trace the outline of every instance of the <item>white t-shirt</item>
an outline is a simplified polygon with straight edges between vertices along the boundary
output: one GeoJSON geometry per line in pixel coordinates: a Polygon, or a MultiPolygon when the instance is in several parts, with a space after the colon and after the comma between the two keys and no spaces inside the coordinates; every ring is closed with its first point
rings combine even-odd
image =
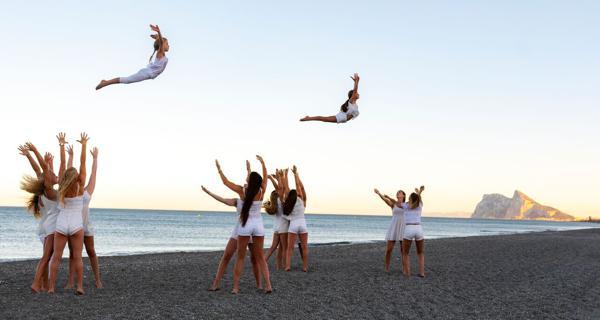
{"type": "Polygon", "coordinates": [[[164,71],[168,62],[168,58],[165,56],[162,58],[155,58],[152,62],[148,64],[147,69],[152,79],[156,78],[159,75],[164,71]]]}
{"type": "Polygon", "coordinates": [[[407,224],[420,224],[421,222],[421,217],[423,204],[421,203],[418,207],[414,209],[410,209],[407,202],[406,204],[403,204],[404,212],[404,223],[407,224]]]}
{"type": "Polygon", "coordinates": [[[354,119],[359,116],[358,105],[355,103],[348,102],[348,110],[346,113],[347,117],[348,116],[352,115],[354,119]]]}

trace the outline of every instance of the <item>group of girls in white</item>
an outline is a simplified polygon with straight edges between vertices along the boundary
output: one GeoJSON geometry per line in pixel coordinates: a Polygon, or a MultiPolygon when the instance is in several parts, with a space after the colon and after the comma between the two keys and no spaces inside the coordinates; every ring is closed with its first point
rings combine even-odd
{"type": "Polygon", "coordinates": [[[263,289],[262,280],[264,279],[265,285],[264,289],[267,294],[273,291],[270,279],[269,269],[263,250],[265,231],[261,213],[262,207],[271,214],[275,215],[274,227],[275,237],[279,239],[277,248],[270,250],[278,250],[276,266],[280,270],[284,265],[286,271],[290,271],[292,255],[297,238],[299,238],[304,272],[308,272],[308,231],[304,215],[306,199],[305,191],[296,166],[292,169],[296,185],[296,189],[289,190],[288,177],[288,169],[275,171],[274,175],[268,175],[265,163],[262,157],[256,155],[262,166],[262,175],[251,170],[249,162],[246,163],[247,171],[247,177],[243,186],[229,181],[223,172],[218,161],[216,161],[217,170],[224,185],[237,194],[238,198],[224,198],[210,191],[202,185],[202,190],[219,202],[236,208],[237,216],[232,232],[220,261],[215,278],[208,290],[215,291],[220,289],[221,280],[233,255],[237,254],[233,275],[233,294],[239,293],[239,283],[242,273],[247,249],[249,249],[254,277],[258,289],[263,289]],[[276,189],[271,194],[270,200],[263,204],[263,200],[267,187],[268,178],[276,189]]]}
{"type": "Polygon", "coordinates": [[[20,153],[26,157],[34,170],[36,177],[25,175],[21,184],[22,189],[31,194],[27,202],[27,209],[39,220],[37,233],[43,245],[43,254],[36,268],[36,272],[31,287],[32,292],[43,292],[54,293],[58,269],[60,265],[64,249],[67,244],[70,252],[69,265],[69,272],[66,289],[72,289],[76,279],[75,292],[80,295],[84,294],[83,281],[83,267],[82,252],[84,245],[95,277],[96,287],[102,288],[98,259],[95,252],[94,243],[94,232],[89,216],[89,205],[95,188],[96,180],[98,149],[94,148],[90,151],[93,158],[92,171],[86,186],[86,161],[88,136],[83,132],[78,140],[81,150],[79,171],[73,165],[73,147],[67,145],[66,135],[60,132],[57,137],[60,149],[60,163],[58,175],[55,174],[53,163],[54,159],[52,153],[46,153],[44,158],[33,144],[29,142],[19,147],[20,153]]]}
{"type": "Polygon", "coordinates": [[[423,205],[422,198],[422,193],[424,190],[424,186],[422,186],[411,193],[406,203],[406,193],[400,189],[396,194],[396,200],[387,195],[383,194],[377,189],[373,191],[392,209],[392,219],[385,238],[387,242],[385,254],[384,265],[386,273],[390,271],[391,257],[395,243],[400,241],[400,250],[402,258],[402,272],[407,277],[411,275],[409,253],[413,240],[415,243],[419,268],[418,277],[425,277],[424,248],[424,236],[421,224],[421,217],[423,205]]]}

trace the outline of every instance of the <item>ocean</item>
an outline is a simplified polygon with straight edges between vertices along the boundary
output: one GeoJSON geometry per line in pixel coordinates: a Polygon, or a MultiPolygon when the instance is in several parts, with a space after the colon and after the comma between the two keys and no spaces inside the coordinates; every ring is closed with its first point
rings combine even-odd
{"type": "MultiPolygon", "coordinates": [[[[90,214],[95,230],[95,246],[97,254],[101,256],[126,255],[149,253],[187,251],[211,251],[224,249],[237,218],[234,212],[184,211],[135,210],[117,209],[92,209],[90,214]]],[[[506,234],[529,232],[567,230],[600,227],[598,224],[578,222],[523,221],[455,218],[444,218],[424,217],[422,223],[426,239],[506,234]]],[[[354,243],[380,241],[384,239],[392,215],[374,216],[318,214],[307,214],[307,222],[309,230],[309,244],[354,243]]],[[[37,220],[22,207],[0,207],[0,262],[40,258],[42,251],[42,245],[36,234],[37,230],[37,220]]],[[[266,232],[265,247],[271,246],[273,218],[263,213],[263,219],[266,232]]]]}

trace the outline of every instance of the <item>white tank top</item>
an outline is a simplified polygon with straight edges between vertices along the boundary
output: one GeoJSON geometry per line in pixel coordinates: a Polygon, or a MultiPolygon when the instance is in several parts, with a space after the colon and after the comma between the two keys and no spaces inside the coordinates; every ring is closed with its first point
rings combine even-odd
{"type": "Polygon", "coordinates": [[[168,58],[165,56],[162,58],[155,58],[152,62],[147,65],[147,68],[153,78],[154,78],[161,74],[165,69],[168,62],[168,58]]]}
{"type": "Polygon", "coordinates": [[[401,204],[402,207],[398,207],[397,205],[394,205],[392,210],[393,216],[396,216],[403,217],[404,213],[404,204],[401,204]]]}
{"type": "Polygon", "coordinates": [[[305,208],[304,203],[301,198],[297,198],[297,200],[291,213],[290,214],[290,220],[296,220],[303,219],[305,218],[304,211],[305,213],[305,208]]]}
{"type": "Polygon", "coordinates": [[[421,219],[422,209],[423,205],[421,203],[417,208],[413,209],[408,208],[408,204],[403,204],[404,210],[404,223],[407,224],[419,224],[421,223],[421,219]]]}
{"type": "MultiPolygon", "coordinates": [[[[262,201],[253,201],[251,207],[250,205],[249,214],[249,219],[256,218],[261,218],[261,215],[262,201]]],[[[238,199],[236,205],[237,210],[240,215],[243,207],[244,201],[240,199],[238,199]]]]}
{"type": "Polygon", "coordinates": [[[78,212],[79,214],[83,214],[84,202],[84,197],[82,196],[76,196],[78,197],[69,198],[65,198],[64,200],[64,204],[60,203],[58,204],[58,208],[63,212],[67,212],[71,213],[74,212],[78,212]]]}
{"type": "Polygon", "coordinates": [[[283,216],[283,204],[282,204],[280,199],[277,199],[277,208],[276,217],[278,218],[282,218],[283,216]]]}
{"type": "Polygon", "coordinates": [[[359,116],[358,105],[355,103],[348,102],[348,111],[345,113],[348,115],[352,115],[353,117],[353,119],[359,116]]]}

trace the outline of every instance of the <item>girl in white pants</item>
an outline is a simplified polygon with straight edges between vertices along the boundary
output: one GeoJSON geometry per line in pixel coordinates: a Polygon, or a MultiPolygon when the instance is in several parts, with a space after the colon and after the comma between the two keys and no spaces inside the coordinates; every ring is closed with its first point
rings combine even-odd
{"type": "Polygon", "coordinates": [[[418,275],[421,277],[425,277],[424,264],[424,239],[423,230],[421,224],[421,216],[423,205],[421,195],[424,190],[424,186],[422,186],[418,189],[415,189],[415,192],[410,194],[408,203],[404,205],[404,228],[402,244],[402,254],[403,272],[405,276],[410,276],[410,261],[408,255],[413,240],[415,241],[419,267],[419,271],[418,275]]]}
{"type": "Polygon", "coordinates": [[[166,54],[169,50],[169,44],[167,39],[163,37],[158,26],[159,25],[150,25],[150,29],[158,33],[150,36],[154,39],[154,51],[149,60],[149,64],[145,68],[141,69],[135,74],[125,77],[119,77],[108,80],[102,80],[96,87],[96,91],[106,86],[121,83],[126,84],[144,81],[145,80],[154,79],[164,71],[168,62],[166,54]],[[153,62],[152,59],[156,53],[156,57],[153,62]]]}
{"type": "Polygon", "coordinates": [[[335,123],[344,123],[350,120],[354,119],[359,116],[358,106],[356,102],[359,98],[358,88],[359,76],[356,72],[351,78],[354,82],[354,88],[348,92],[348,98],[344,104],[340,108],[340,112],[333,116],[306,116],[299,121],[317,121],[335,123]]]}

